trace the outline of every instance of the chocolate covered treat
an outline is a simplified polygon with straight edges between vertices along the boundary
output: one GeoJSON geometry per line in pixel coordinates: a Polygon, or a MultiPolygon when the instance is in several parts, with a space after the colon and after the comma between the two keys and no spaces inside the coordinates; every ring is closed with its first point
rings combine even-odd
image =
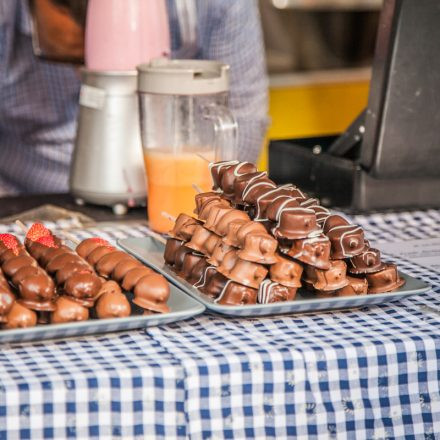
{"type": "Polygon", "coordinates": [[[249,186],[253,185],[255,183],[262,181],[269,181],[267,176],[267,172],[256,172],[252,173],[248,173],[237,178],[234,182],[234,197],[233,202],[238,205],[244,205],[243,198],[243,193],[247,190],[249,186]]]}
{"type": "Polygon", "coordinates": [[[37,323],[37,314],[32,310],[22,305],[17,302],[14,302],[6,318],[7,322],[3,326],[4,329],[12,329],[34,327],[37,323]]]}
{"type": "Polygon", "coordinates": [[[214,233],[207,239],[203,247],[203,253],[207,256],[211,256],[214,250],[218,243],[222,243],[221,237],[217,235],[214,233]]]}
{"type": "Polygon", "coordinates": [[[38,274],[43,272],[43,269],[37,266],[33,265],[28,265],[21,267],[14,275],[11,279],[12,283],[14,286],[18,286],[23,280],[29,276],[38,274]]]}
{"type": "Polygon", "coordinates": [[[128,317],[131,313],[131,306],[125,295],[121,291],[119,285],[114,281],[106,281],[101,288],[101,294],[97,300],[95,308],[96,314],[99,319],[118,318],[128,317]]]}
{"type": "Polygon", "coordinates": [[[2,268],[4,274],[8,277],[13,277],[16,272],[23,267],[28,266],[33,266],[38,267],[37,263],[34,258],[28,255],[20,255],[22,256],[13,257],[3,263],[2,268]]]}
{"type": "Polygon", "coordinates": [[[250,287],[244,286],[238,283],[229,280],[223,288],[221,293],[215,300],[215,302],[221,305],[228,305],[232,306],[243,305],[256,304],[257,294],[258,290],[250,287]]]}
{"type": "Polygon", "coordinates": [[[38,311],[51,311],[55,310],[54,300],[55,298],[55,285],[52,279],[44,273],[37,273],[37,274],[29,276],[22,280],[18,286],[20,295],[19,302],[30,309],[38,311]]]}
{"type": "Polygon", "coordinates": [[[126,273],[122,281],[122,288],[126,291],[132,291],[139,280],[143,277],[154,273],[153,270],[145,266],[141,265],[142,266],[132,269],[126,273]]]}
{"type": "Polygon", "coordinates": [[[266,234],[267,232],[264,226],[259,222],[253,221],[247,223],[242,225],[237,231],[235,240],[231,243],[228,243],[235,247],[243,248],[245,244],[245,240],[248,235],[255,234],[266,234]]]}
{"type": "Polygon", "coordinates": [[[165,278],[161,275],[153,272],[154,273],[141,278],[136,284],[134,288],[134,296],[133,303],[144,309],[159,313],[165,313],[169,312],[169,308],[166,303],[169,297],[170,292],[169,285],[165,278]]]}
{"type": "Polygon", "coordinates": [[[95,266],[96,271],[101,277],[109,278],[115,268],[121,261],[131,259],[131,257],[126,253],[122,251],[115,250],[115,251],[108,253],[98,260],[95,266]]]}
{"type": "Polygon", "coordinates": [[[209,280],[203,290],[206,295],[214,299],[218,297],[222,292],[229,281],[223,274],[217,272],[210,277],[209,280]]]}
{"type": "Polygon", "coordinates": [[[297,239],[307,238],[310,233],[319,229],[316,222],[316,217],[314,211],[308,208],[294,207],[281,207],[276,216],[276,224],[272,231],[272,232],[276,238],[297,239]]]}
{"type": "Polygon", "coordinates": [[[233,246],[238,247],[239,245],[237,237],[238,230],[245,224],[249,223],[253,223],[250,221],[241,219],[237,219],[237,220],[232,221],[228,224],[226,235],[221,239],[225,242],[224,243],[230,246],[233,246]]]}
{"type": "Polygon", "coordinates": [[[226,270],[221,272],[230,279],[246,286],[251,287],[257,289],[266,276],[268,271],[263,265],[256,263],[251,262],[244,260],[238,258],[233,266],[230,270],[226,270]]]}
{"type": "Polygon", "coordinates": [[[220,189],[221,182],[223,174],[227,169],[235,165],[239,165],[239,161],[235,160],[225,161],[213,162],[209,163],[209,168],[211,175],[213,183],[213,190],[220,189]]]}
{"type": "Polygon", "coordinates": [[[54,274],[65,266],[70,263],[78,263],[83,260],[75,253],[66,250],[66,252],[51,259],[45,267],[45,269],[50,275],[54,274]]]}
{"type": "Polygon", "coordinates": [[[202,205],[198,214],[199,221],[200,220],[204,222],[206,221],[209,215],[211,210],[215,207],[231,208],[230,202],[226,200],[219,197],[220,198],[213,198],[208,200],[202,205]]]}
{"type": "Polygon", "coordinates": [[[204,247],[206,242],[214,233],[208,230],[202,226],[197,226],[195,230],[194,234],[190,241],[185,244],[186,247],[198,252],[204,253],[205,251],[204,247]]]}
{"type": "Polygon", "coordinates": [[[234,249],[233,247],[228,245],[222,241],[218,241],[215,247],[212,252],[211,256],[207,259],[207,263],[214,266],[218,266],[222,263],[224,258],[227,253],[234,249]]]}
{"type": "Polygon", "coordinates": [[[212,229],[216,234],[223,237],[223,236],[227,235],[229,224],[239,221],[245,221],[249,222],[251,220],[249,216],[246,212],[236,209],[232,209],[227,213],[216,223],[212,229]]]}
{"type": "MultiPolygon", "coordinates": [[[[42,267],[46,267],[50,261],[58,256],[63,255],[66,253],[68,253],[72,254],[73,252],[71,249],[65,246],[61,246],[56,248],[50,247],[46,247],[46,251],[43,253],[39,254],[40,256],[38,261],[39,263],[42,267]]],[[[29,251],[32,252],[33,248],[28,247],[29,251]]]]}
{"type": "Polygon", "coordinates": [[[173,229],[169,232],[169,236],[176,239],[186,241],[190,240],[192,236],[197,225],[201,225],[201,222],[194,218],[186,214],[182,213],[183,214],[179,214],[175,222],[173,229]]]}
{"type": "Polygon", "coordinates": [[[200,291],[205,292],[205,290],[210,280],[217,272],[216,268],[213,266],[207,266],[204,270],[202,275],[200,279],[196,282],[194,283],[194,287],[198,288],[200,291]]]}
{"type": "Polygon", "coordinates": [[[296,297],[297,287],[288,287],[280,284],[269,279],[265,279],[260,285],[258,292],[258,303],[264,304],[287,301],[291,301],[296,297]]]}
{"type": "Polygon", "coordinates": [[[68,263],[57,271],[55,276],[56,282],[58,286],[63,287],[64,283],[74,274],[78,272],[86,273],[85,272],[93,273],[93,269],[89,264],[84,261],[78,261],[76,262],[68,263]]]}
{"type": "Polygon", "coordinates": [[[278,222],[281,213],[283,209],[299,207],[299,201],[295,198],[294,198],[289,195],[280,195],[271,200],[267,205],[265,212],[265,217],[272,222],[278,222]]]}
{"type": "Polygon", "coordinates": [[[341,289],[337,291],[337,295],[340,296],[366,295],[368,290],[368,283],[365,278],[361,278],[346,276],[349,284],[341,289]]]}
{"type": "Polygon", "coordinates": [[[237,250],[233,248],[230,251],[225,254],[222,261],[220,265],[218,265],[217,270],[219,272],[226,276],[229,276],[229,274],[232,269],[236,263],[238,259],[237,250]]]}
{"type": "Polygon", "coordinates": [[[330,269],[330,256],[331,246],[330,241],[319,229],[309,234],[307,238],[295,240],[291,241],[291,247],[285,253],[291,257],[302,262],[321,269],[330,269]]]}
{"type": "Polygon", "coordinates": [[[75,249],[77,254],[83,258],[86,259],[90,253],[98,247],[103,246],[110,246],[109,242],[108,241],[101,238],[95,237],[91,238],[89,238],[82,241],[75,249]]]}
{"type": "Polygon", "coordinates": [[[211,200],[215,199],[216,200],[220,200],[222,195],[218,192],[210,191],[212,192],[207,192],[199,193],[195,195],[195,203],[196,207],[194,211],[192,212],[198,216],[204,204],[211,200]]]}
{"type": "Polygon", "coordinates": [[[205,258],[202,254],[187,253],[184,258],[181,273],[181,275],[185,280],[189,281],[190,278],[194,267],[200,260],[205,259],[205,258]]]}
{"type": "Polygon", "coordinates": [[[5,278],[0,273],[0,323],[3,323],[7,321],[7,316],[11,309],[15,301],[15,296],[12,292],[5,278]]]}
{"type": "Polygon", "coordinates": [[[59,323],[63,323],[81,321],[86,321],[89,317],[89,313],[88,309],[82,306],[75,301],[73,301],[65,297],[61,296],[57,300],[55,304],[56,309],[51,315],[51,323],[55,324],[59,323]]]}
{"type": "Polygon", "coordinates": [[[257,181],[247,186],[243,192],[242,196],[242,200],[244,204],[248,204],[255,205],[257,200],[260,196],[268,191],[268,190],[277,188],[276,184],[268,178],[257,181]]]}
{"type": "Polygon", "coordinates": [[[396,290],[405,284],[405,280],[402,278],[400,278],[395,264],[386,264],[386,268],[378,272],[366,274],[366,278],[368,283],[368,293],[370,294],[390,292],[396,290]]]}
{"type": "Polygon", "coordinates": [[[267,220],[268,218],[266,214],[267,208],[273,204],[273,203],[281,198],[282,199],[288,198],[292,201],[297,203],[291,206],[298,206],[298,202],[293,198],[291,196],[291,187],[288,183],[288,185],[279,186],[275,188],[269,189],[262,192],[257,199],[255,204],[256,208],[254,220],[267,220]]]}
{"type": "Polygon", "coordinates": [[[254,164],[247,162],[242,162],[235,165],[230,166],[224,169],[224,170],[221,174],[220,186],[222,190],[225,197],[229,199],[233,199],[235,194],[234,188],[234,184],[237,179],[242,176],[247,174],[256,172],[257,170],[254,164]]]}
{"type": "Polygon", "coordinates": [[[193,285],[199,282],[202,278],[205,270],[209,265],[209,264],[205,258],[201,258],[194,266],[192,269],[190,274],[186,279],[187,282],[193,285]]]}
{"type": "Polygon", "coordinates": [[[306,267],[304,278],[305,283],[307,287],[313,286],[314,289],[321,291],[333,291],[341,289],[349,284],[346,274],[347,267],[344,261],[337,260],[333,260],[329,269],[325,270],[320,269],[309,266],[306,267]]]}
{"type": "Polygon", "coordinates": [[[241,259],[262,264],[272,264],[277,262],[277,257],[275,253],[278,246],[278,241],[268,234],[255,234],[251,233],[246,235],[243,247],[238,253],[238,255],[241,259]]]}
{"type": "Polygon", "coordinates": [[[349,272],[355,274],[363,274],[377,272],[383,270],[386,264],[382,263],[379,250],[366,246],[362,252],[358,255],[350,258],[350,263],[349,272]]]}
{"type": "Polygon", "coordinates": [[[116,251],[116,248],[110,245],[102,245],[104,246],[99,246],[94,249],[86,258],[86,261],[94,267],[97,263],[103,256],[115,251],[116,251]]]}
{"type": "Polygon", "coordinates": [[[215,206],[210,209],[209,214],[204,225],[205,228],[213,232],[215,232],[215,227],[221,220],[221,218],[229,212],[234,211],[234,209],[230,207],[226,207],[219,205],[220,206],[215,206]]]}
{"type": "Polygon", "coordinates": [[[270,279],[273,281],[288,287],[301,287],[301,277],[303,270],[303,266],[299,263],[289,258],[278,256],[276,263],[270,266],[270,279]]]}
{"type": "Polygon", "coordinates": [[[178,274],[182,271],[184,259],[187,253],[193,253],[193,250],[185,246],[182,246],[176,251],[174,264],[172,267],[174,271],[178,274]]]}
{"type": "Polygon", "coordinates": [[[95,274],[87,272],[85,273],[81,272],[77,272],[67,279],[64,285],[65,294],[71,299],[86,307],[92,307],[100,291],[103,282],[95,274]]]}
{"type": "Polygon", "coordinates": [[[174,265],[175,257],[177,250],[183,245],[183,241],[177,240],[179,239],[169,238],[166,242],[164,254],[164,259],[167,264],[171,266],[173,266],[174,265]]]}
{"type": "Polygon", "coordinates": [[[144,265],[134,258],[128,256],[128,258],[122,259],[115,267],[111,275],[112,279],[119,283],[121,283],[128,272],[133,269],[144,265]]]}
{"type": "Polygon", "coordinates": [[[352,257],[361,254],[365,248],[364,235],[362,228],[356,225],[350,224],[347,220],[340,216],[336,215],[329,216],[324,223],[324,232],[330,240],[331,244],[331,259],[343,259],[352,257]]]}

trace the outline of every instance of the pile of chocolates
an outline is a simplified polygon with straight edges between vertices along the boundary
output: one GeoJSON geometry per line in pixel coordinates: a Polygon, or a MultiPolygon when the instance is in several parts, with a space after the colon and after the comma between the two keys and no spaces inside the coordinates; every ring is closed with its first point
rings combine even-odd
{"type": "Polygon", "coordinates": [[[101,238],[90,238],[83,241],[73,250],[65,245],[62,240],[41,224],[36,223],[29,229],[23,245],[13,234],[0,234],[0,324],[6,329],[30,327],[37,324],[60,323],[86,320],[90,318],[115,318],[131,316],[132,310],[132,303],[144,310],[144,314],[168,312],[169,285],[165,278],[147,267],[126,253],[117,249],[101,238]],[[133,298],[131,302],[123,291],[133,292],[133,298]]]}
{"type": "Polygon", "coordinates": [[[248,162],[227,161],[210,164],[213,186],[212,191],[195,195],[195,217],[184,214],[178,216],[167,240],[164,256],[165,262],[180,276],[218,303],[224,305],[262,304],[294,300],[298,288],[303,286],[318,297],[361,295],[394,291],[405,283],[399,276],[396,266],[382,262],[379,251],[371,247],[365,238],[363,229],[339,215],[332,214],[314,198],[310,198],[298,188],[291,184],[279,186],[269,179],[266,172],[258,172],[254,165],[248,162]]]}

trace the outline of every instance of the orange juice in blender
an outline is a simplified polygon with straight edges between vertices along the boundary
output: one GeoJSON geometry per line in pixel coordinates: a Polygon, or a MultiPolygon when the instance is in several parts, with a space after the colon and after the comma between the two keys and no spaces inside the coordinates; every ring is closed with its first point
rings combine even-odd
{"type": "Polygon", "coordinates": [[[167,232],[172,229],[174,222],[162,214],[164,213],[176,218],[180,212],[193,215],[195,204],[194,198],[197,191],[193,188],[194,183],[204,191],[209,191],[212,185],[211,177],[207,161],[202,158],[212,159],[204,152],[201,158],[197,153],[189,151],[175,154],[170,154],[168,150],[153,149],[145,150],[144,157],[148,183],[148,215],[150,228],[158,232],[167,232]]]}

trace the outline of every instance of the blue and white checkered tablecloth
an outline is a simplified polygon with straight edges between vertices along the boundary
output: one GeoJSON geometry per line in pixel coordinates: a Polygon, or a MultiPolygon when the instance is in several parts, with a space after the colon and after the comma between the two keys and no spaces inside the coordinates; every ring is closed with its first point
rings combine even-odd
{"type": "MultiPolygon", "coordinates": [[[[440,274],[406,261],[399,261],[401,270],[430,282],[433,288],[430,292],[395,303],[358,310],[251,319],[231,319],[207,314],[179,323],[138,331],[59,341],[2,346],[0,352],[0,439],[31,438],[137,438],[190,438],[194,439],[247,438],[390,439],[440,439],[440,274]]],[[[432,211],[354,217],[367,230],[367,238],[392,240],[440,237],[440,211],[432,211]]],[[[144,226],[93,228],[77,234],[80,238],[92,235],[114,238],[144,235],[144,226]]]]}

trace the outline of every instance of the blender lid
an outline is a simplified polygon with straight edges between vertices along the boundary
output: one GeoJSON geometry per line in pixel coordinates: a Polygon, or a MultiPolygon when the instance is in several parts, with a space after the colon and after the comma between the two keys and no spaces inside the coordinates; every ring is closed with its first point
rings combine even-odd
{"type": "Polygon", "coordinates": [[[155,59],[148,63],[137,66],[138,74],[138,91],[142,93],[186,95],[192,95],[213,94],[229,91],[229,65],[217,61],[205,60],[171,60],[164,58],[155,59]]]}

